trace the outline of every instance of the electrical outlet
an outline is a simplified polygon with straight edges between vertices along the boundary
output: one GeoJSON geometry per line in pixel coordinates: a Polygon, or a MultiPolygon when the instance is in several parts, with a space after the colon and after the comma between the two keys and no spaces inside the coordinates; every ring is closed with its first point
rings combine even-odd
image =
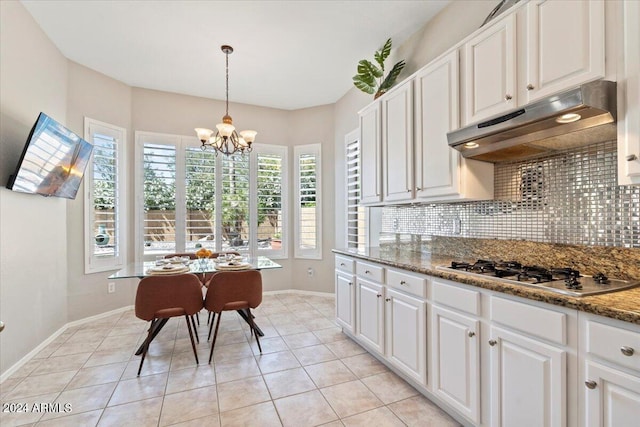
{"type": "Polygon", "coordinates": [[[108,293],[115,293],[115,282],[109,282],[108,285],[108,293]]]}
{"type": "Polygon", "coordinates": [[[308,278],[309,277],[313,277],[314,275],[314,271],[310,266],[307,271],[308,278]]]}

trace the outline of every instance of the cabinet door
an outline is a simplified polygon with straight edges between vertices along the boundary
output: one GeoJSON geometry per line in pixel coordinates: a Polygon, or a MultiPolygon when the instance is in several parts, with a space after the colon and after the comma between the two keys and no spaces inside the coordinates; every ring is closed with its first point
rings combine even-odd
{"type": "Polygon", "coordinates": [[[480,383],[479,360],[479,320],[436,306],[432,307],[432,365],[431,374],[433,390],[442,399],[451,405],[459,412],[475,422],[479,423],[479,389],[480,383]]]}
{"type": "Polygon", "coordinates": [[[381,353],[384,353],[384,298],[382,286],[364,279],[358,278],[356,300],[357,325],[356,336],[371,347],[381,353]]]}
{"type": "Polygon", "coordinates": [[[516,80],[515,31],[516,19],[515,14],[510,14],[464,44],[465,64],[465,124],[469,124],[503,112],[516,106],[516,80]]]}
{"type": "Polygon", "coordinates": [[[624,111],[618,111],[619,122],[618,127],[618,181],[619,185],[640,184],[640,55],[637,54],[640,50],[640,1],[626,1],[621,4],[622,11],[620,19],[623,24],[623,42],[620,47],[622,54],[620,55],[622,59],[619,65],[618,86],[619,103],[624,111]]]}
{"type": "Polygon", "coordinates": [[[336,271],[336,277],[335,281],[336,291],[336,321],[348,331],[352,333],[354,332],[355,320],[355,296],[354,277],[340,272],[336,271]]]}
{"type": "Polygon", "coordinates": [[[426,303],[419,299],[411,297],[391,289],[387,289],[387,294],[385,312],[386,334],[386,356],[395,366],[426,387],[426,303]]]}
{"type": "Polygon", "coordinates": [[[376,102],[360,112],[360,127],[361,155],[361,204],[375,204],[382,202],[381,179],[381,124],[380,119],[381,115],[379,102],[376,102]]]}
{"type": "Polygon", "coordinates": [[[459,193],[459,173],[460,153],[449,147],[446,133],[459,127],[459,122],[459,66],[458,51],[456,50],[425,68],[416,75],[414,88],[416,127],[416,198],[429,198],[459,193]]]}
{"type": "Polygon", "coordinates": [[[491,393],[492,409],[491,426],[530,426],[534,427],[565,426],[567,418],[566,397],[566,351],[492,326],[490,339],[491,393]]]}
{"type": "Polygon", "coordinates": [[[382,140],[383,152],[383,186],[384,192],[383,197],[384,201],[404,201],[413,199],[413,162],[413,100],[412,81],[408,81],[382,97],[382,122],[383,136],[382,140]]]}
{"type": "Polygon", "coordinates": [[[527,88],[527,103],[588,81],[604,77],[605,67],[604,2],[600,0],[533,0],[527,6],[527,88]]]}
{"type": "Polygon", "coordinates": [[[631,375],[615,369],[608,368],[587,360],[586,362],[585,383],[581,386],[586,387],[585,396],[586,425],[597,427],[614,427],[637,426],[640,421],[640,379],[636,376],[631,375]]]}

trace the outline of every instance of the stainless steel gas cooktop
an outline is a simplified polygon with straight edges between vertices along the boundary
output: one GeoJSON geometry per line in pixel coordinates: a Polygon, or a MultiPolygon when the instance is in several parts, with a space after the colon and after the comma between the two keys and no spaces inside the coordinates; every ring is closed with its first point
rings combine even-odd
{"type": "Polygon", "coordinates": [[[607,293],[633,288],[640,285],[640,281],[632,281],[612,279],[601,273],[590,276],[583,275],[577,270],[570,268],[554,268],[548,269],[537,266],[527,266],[515,261],[497,261],[479,260],[474,263],[458,262],[453,262],[448,266],[439,266],[438,269],[465,275],[476,276],[493,279],[497,281],[511,284],[532,287],[572,296],[583,296],[607,293]]]}

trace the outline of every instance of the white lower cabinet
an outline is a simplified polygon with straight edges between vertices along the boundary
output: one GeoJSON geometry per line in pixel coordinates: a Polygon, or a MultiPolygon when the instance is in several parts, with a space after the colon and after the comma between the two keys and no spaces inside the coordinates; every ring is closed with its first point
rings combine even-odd
{"type": "Polygon", "coordinates": [[[386,304],[386,352],[387,358],[405,373],[421,384],[426,385],[426,310],[426,302],[422,300],[391,289],[387,289],[386,304]]]}
{"type": "Polygon", "coordinates": [[[564,350],[498,327],[492,326],[489,342],[490,349],[491,426],[518,426],[523,427],[562,426],[566,425],[567,413],[566,387],[567,383],[566,354],[564,350]]]}
{"type": "Polygon", "coordinates": [[[376,351],[382,354],[384,353],[384,286],[365,279],[357,278],[356,301],[357,323],[356,333],[356,337],[363,341],[376,351]]]}
{"type": "Polygon", "coordinates": [[[431,337],[432,341],[431,374],[431,382],[434,393],[476,424],[480,422],[480,323],[478,319],[458,313],[448,309],[434,305],[431,310],[431,337]]]}
{"type": "Polygon", "coordinates": [[[628,427],[637,426],[640,422],[640,378],[625,372],[607,367],[588,360],[585,363],[585,374],[586,380],[584,384],[586,389],[585,400],[586,426],[603,427],[628,427]]]}
{"type": "Polygon", "coordinates": [[[640,326],[632,324],[581,313],[579,323],[583,374],[580,377],[579,386],[582,392],[584,406],[582,414],[583,418],[582,425],[598,427],[618,427],[637,426],[640,422],[640,326]]]}
{"type": "Polygon", "coordinates": [[[640,325],[529,300],[421,274],[342,256],[336,256],[336,318],[344,331],[465,425],[536,427],[622,427],[639,425],[640,415],[640,325]]]}
{"type": "Polygon", "coordinates": [[[355,317],[355,297],[354,276],[340,271],[336,271],[335,282],[336,304],[336,322],[348,331],[352,333],[354,332],[355,317]]]}

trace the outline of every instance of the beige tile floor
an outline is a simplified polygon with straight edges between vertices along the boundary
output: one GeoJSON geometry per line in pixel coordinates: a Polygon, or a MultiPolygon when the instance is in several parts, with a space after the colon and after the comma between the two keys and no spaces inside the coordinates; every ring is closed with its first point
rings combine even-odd
{"type": "Polygon", "coordinates": [[[256,321],[266,334],[261,340],[263,351],[261,356],[246,325],[235,312],[224,312],[212,364],[207,364],[210,346],[207,340],[206,312],[201,313],[198,331],[201,341],[197,346],[200,364],[196,366],[184,320],[172,319],[151,345],[140,377],[136,377],[139,360],[133,353],[145,336],[147,324],[128,311],[68,329],[0,385],[0,400],[4,409],[7,403],[28,404],[30,413],[0,413],[0,426],[7,427],[21,425],[54,426],[259,426],[458,426],[456,422],[342,333],[333,321],[335,301],[330,297],[289,294],[265,295],[262,305],[255,311],[256,321]],[[31,412],[34,404],[58,404],[70,404],[72,411],[31,412]]]}

